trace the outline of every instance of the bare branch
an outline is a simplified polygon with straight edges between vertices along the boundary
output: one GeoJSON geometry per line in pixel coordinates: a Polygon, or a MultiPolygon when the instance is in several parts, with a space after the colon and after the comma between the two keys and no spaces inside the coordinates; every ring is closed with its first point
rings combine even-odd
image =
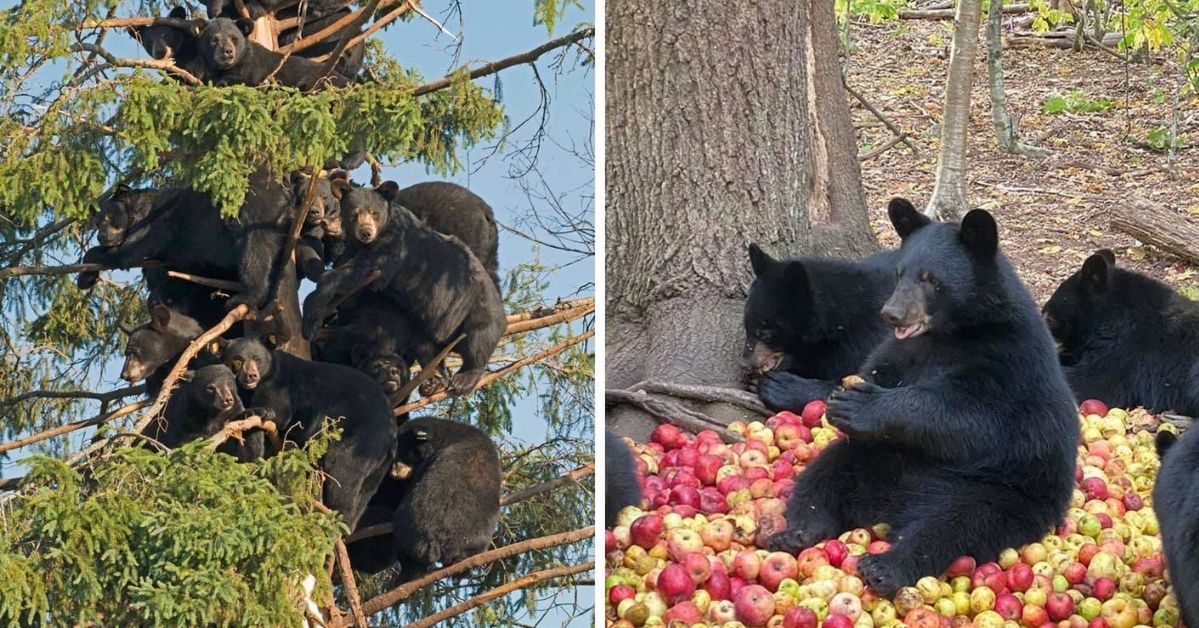
{"type": "Polygon", "coordinates": [[[110,52],[97,45],[84,43],[77,43],[70,48],[72,52],[87,52],[103,58],[110,66],[119,67],[142,67],[162,70],[177,76],[189,84],[198,86],[203,84],[200,80],[189,72],[180,68],[168,60],[123,58],[118,58],[110,52]]]}
{"type": "MultiPolygon", "coordinates": [[[[527,52],[512,56],[498,61],[486,63],[481,67],[471,71],[469,75],[470,80],[493,74],[518,64],[531,63],[535,61],[545,53],[555,49],[571,45],[584,39],[594,36],[595,32],[594,27],[587,27],[563,37],[550,41],[527,52]]],[[[418,96],[448,87],[454,81],[454,74],[419,87],[413,91],[413,95],[418,96]]]]}
{"type": "Polygon", "coordinates": [[[63,425],[6,443],[0,444],[0,453],[19,448],[63,434],[99,424],[124,416],[150,405],[150,400],[141,400],[116,410],[92,418],[63,425]]]}
{"type": "Polygon", "coordinates": [[[10,406],[31,399],[85,399],[106,402],[143,393],[145,388],[143,384],[100,393],[89,391],[52,391],[42,390],[30,391],[5,400],[0,400],[0,407],[10,406]]]}
{"type": "Polygon", "coordinates": [[[168,276],[174,278],[191,282],[199,285],[232,292],[239,292],[242,286],[237,282],[225,280],[203,277],[176,271],[168,271],[168,276]]]}
{"type": "Polygon", "coordinates": [[[409,624],[409,628],[424,628],[428,626],[434,626],[450,618],[454,617],[494,599],[504,596],[514,591],[532,586],[546,580],[591,571],[595,565],[594,560],[579,565],[553,568],[531,573],[435,614],[413,623],[409,624]]]}
{"type": "Polygon", "coordinates": [[[335,544],[335,553],[339,567],[342,583],[345,589],[345,594],[349,601],[352,615],[354,619],[354,625],[360,628],[369,628],[363,609],[361,600],[353,573],[345,544],[342,539],[338,538],[335,544]]]}
{"type": "MultiPolygon", "coordinates": [[[[572,346],[592,337],[596,331],[590,330],[582,334],[573,337],[552,346],[543,351],[519,360],[496,371],[486,373],[478,383],[478,387],[483,387],[494,381],[530,364],[540,361],[557,354],[572,346]]],[[[447,391],[442,391],[430,396],[422,398],[417,401],[395,408],[394,413],[398,416],[426,406],[449,397],[447,391]]]]}
{"type": "Polygon", "coordinates": [[[591,538],[595,531],[594,525],[577,530],[535,538],[513,544],[478,554],[425,575],[379,595],[363,604],[363,610],[368,616],[392,606],[398,602],[411,596],[414,592],[435,581],[508,557],[532,551],[569,544],[591,538]]]}
{"type": "MultiPolygon", "coordinates": [[[[54,266],[25,266],[0,269],[0,281],[17,276],[40,275],[58,275],[73,274],[81,272],[113,270],[114,267],[102,264],[91,263],[81,264],[54,266]]],[[[159,261],[151,260],[129,265],[128,268],[143,268],[161,265],[159,261]]]]}
{"type": "MultiPolygon", "coordinates": [[[[400,17],[412,7],[412,1],[406,1],[400,6],[376,21],[364,31],[349,40],[346,47],[351,48],[358,45],[371,35],[391,22],[400,17]]],[[[387,8],[395,4],[394,2],[390,2],[382,8],[387,8]]],[[[317,57],[316,60],[325,60],[321,57],[317,57]]]]}

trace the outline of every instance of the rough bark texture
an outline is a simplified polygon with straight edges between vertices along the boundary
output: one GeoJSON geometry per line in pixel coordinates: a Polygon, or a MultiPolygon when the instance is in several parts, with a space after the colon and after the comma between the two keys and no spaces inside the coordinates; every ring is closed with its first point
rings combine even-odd
{"type": "MultiPolygon", "coordinates": [[[[744,338],[741,321],[745,291],[751,279],[745,247],[755,241],[776,255],[817,254],[852,258],[877,249],[867,221],[853,134],[838,59],[832,0],[814,2],[723,3],[706,0],[681,5],[614,0],[607,5],[607,304],[609,318],[607,344],[607,387],[622,388],[647,379],[716,386],[739,386],[742,374],[737,361],[744,338]]],[[[630,422],[624,410],[609,415],[621,433],[644,438],[651,422],[630,422]]],[[[720,419],[746,415],[743,410],[725,406],[702,408],[720,419]]]]}
{"type": "Polygon", "coordinates": [[[1151,245],[1193,264],[1199,264],[1199,228],[1192,224],[1183,216],[1172,210],[1142,198],[1132,197],[1116,208],[1111,219],[1111,227],[1129,234],[1141,241],[1151,245]]]}
{"type": "Polygon", "coordinates": [[[1002,0],[992,0],[988,9],[986,32],[988,83],[993,125],[999,146],[1011,153],[1032,156],[1042,156],[1048,154],[1046,150],[1024,143],[1020,140],[1015,121],[1011,118],[1006,105],[1003,65],[1002,25],[1004,10],[1002,0]]]}
{"type": "Polygon", "coordinates": [[[941,134],[941,145],[936,171],[935,188],[926,213],[937,220],[959,220],[967,209],[965,185],[970,106],[973,81],[973,67],[977,52],[982,0],[960,0],[957,7],[949,68],[947,77],[941,134]]]}

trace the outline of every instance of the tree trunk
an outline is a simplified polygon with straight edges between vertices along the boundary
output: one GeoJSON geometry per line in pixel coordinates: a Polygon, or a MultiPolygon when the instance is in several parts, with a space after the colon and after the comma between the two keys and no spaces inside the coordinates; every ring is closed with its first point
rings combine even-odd
{"type": "Polygon", "coordinates": [[[941,134],[941,145],[936,172],[935,189],[925,214],[937,220],[960,220],[967,208],[965,185],[970,107],[974,73],[973,65],[976,57],[981,13],[981,0],[959,0],[955,20],[951,55],[946,85],[941,134]]]}
{"type": "MultiPolygon", "coordinates": [[[[812,2],[734,3],[703,1],[679,5],[613,0],[607,6],[607,269],[607,388],[625,388],[647,378],[702,385],[739,386],[743,374],[737,361],[744,338],[741,320],[745,291],[751,281],[746,246],[755,241],[777,255],[811,254],[856,257],[878,249],[867,220],[854,138],[837,56],[836,24],[831,0],[812,2]]],[[[611,414],[622,434],[645,437],[649,423],[624,423],[628,411],[611,414]]],[[[701,408],[719,419],[743,415],[743,411],[726,406],[701,408]]]]}
{"type": "Polygon", "coordinates": [[[999,146],[1010,153],[1031,156],[1045,156],[1049,151],[1020,142],[1016,125],[1007,110],[1003,67],[1002,21],[1004,12],[1002,0],[991,0],[988,10],[988,18],[986,29],[988,83],[993,125],[999,146]]]}

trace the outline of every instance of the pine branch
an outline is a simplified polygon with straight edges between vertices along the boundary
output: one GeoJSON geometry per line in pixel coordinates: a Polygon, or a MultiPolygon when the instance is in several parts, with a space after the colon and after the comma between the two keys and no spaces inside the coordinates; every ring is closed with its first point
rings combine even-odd
{"type": "Polygon", "coordinates": [[[508,557],[532,551],[545,549],[577,542],[591,538],[596,531],[593,525],[573,531],[534,538],[478,554],[420,577],[381,594],[363,604],[363,611],[368,615],[373,615],[411,596],[414,592],[435,581],[508,557]]]}
{"type": "MultiPolygon", "coordinates": [[[[474,79],[490,75],[519,64],[532,63],[549,51],[574,44],[595,34],[595,27],[587,27],[563,37],[553,40],[524,53],[519,54],[494,62],[489,62],[469,73],[469,79],[474,79]]],[[[414,89],[413,95],[418,96],[449,87],[456,79],[455,75],[450,75],[414,89]]]]}
{"type": "Polygon", "coordinates": [[[510,582],[435,614],[413,623],[409,624],[409,628],[424,628],[428,626],[434,626],[450,618],[455,617],[489,601],[506,595],[512,592],[535,585],[544,581],[565,576],[591,571],[595,565],[594,560],[583,564],[567,567],[558,567],[530,573],[514,581],[510,582]]]}
{"type": "MultiPolygon", "coordinates": [[[[554,345],[538,353],[519,360],[496,371],[486,373],[480,380],[477,387],[482,387],[528,365],[556,355],[568,348],[594,336],[595,330],[590,330],[554,345]]],[[[427,397],[422,398],[417,401],[395,408],[394,413],[398,416],[442,400],[449,396],[448,391],[442,391],[427,397]]]]}

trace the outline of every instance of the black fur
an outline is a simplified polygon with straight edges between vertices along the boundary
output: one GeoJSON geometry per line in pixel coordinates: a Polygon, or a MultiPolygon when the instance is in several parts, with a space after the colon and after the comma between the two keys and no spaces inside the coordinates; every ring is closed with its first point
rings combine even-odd
{"type": "MultiPolygon", "coordinates": [[[[196,369],[192,378],[180,391],[173,393],[167,405],[163,422],[156,421],[149,424],[143,433],[168,447],[173,448],[197,438],[207,438],[219,432],[228,421],[244,418],[244,408],[239,397],[234,374],[225,365],[215,364],[196,369]]],[[[255,429],[244,434],[245,443],[239,443],[234,439],[229,439],[216,450],[237,457],[242,463],[263,458],[265,446],[265,432],[255,429]]]]}
{"type": "Polygon", "coordinates": [[[881,252],[858,262],[816,258],[796,258],[777,262],[755,245],[750,245],[750,256],[756,277],[750,289],[744,316],[746,339],[742,362],[752,372],[769,369],[758,384],[758,391],[764,403],[773,410],[799,411],[810,401],[827,397],[842,377],[856,372],[870,353],[891,331],[878,313],[895,285],[895,267],[899,251],[881,252]]]}
{"type": "MultiPolygon", "coordinates": [[[[172,268],[205,276],[214,276],[237,269],[237,251],[234,246],[232,233],[220,219],[219,213],[206,196],[187,189],[156,189],[134,190],[122,188],[104,203],[97,218],[99,245],[88,250],[83,259],[83,263],[98,263],[117,268],[126,268],[148,260],[158,260],[172,268]]],[[[98,279],[99,272],[88,271],[78,274],[77,283],[81,289],[90,289],[98,279]]]]}
{"type": "MultiPolygon", "coordinates": [[[[383,534],[353,541],[346,544],[347,553],[354,571],[370,574],[375,574],[394,565],[397,560],[393,535],[383,534]]],[[[359,529],[365,529],[371,526],[392,522],[396,512],[410,484],[409,479],[399,479],[389,473],[383,479],[359,521],[359,529]]]]}
{"type": "MultiPolygon", "coordinates": [[[[148,267],[143,270],[143,275],[149,294],[146,304],[151,311],[158,305],[163,305],[178,313],[191,317],[204,329],[210,328],[223,319],[228,310],[227,302],[230,295],[220,290],[200,285],[187,280],[171,278],[163,266],[148,267]]],[[[240,323],[236,323],[224,336],[228,337],[240,335],[240,323]]],[[[233,281],[237,280],[236,273],[226,273],[212,278],[233,281]]]]}
{"type": "MultiPolygon", "coordinates": [[[[302,32],[304,36],[310,37],[342,19],[351,13],[351,8],[345,7],[330,13],[320,10],[311,1],[308,6],[308,12],[302,25],[302,32]]],[[[365,45],[361,43],[344,50],[335,67],[335,71],[352,79],[359,74],[362,68],[365,54],[365,45]]],[[[298,54],[310,58],[320,57],[332,53],[341,42],[352,38],[360,32],[346,26],[320,43],[302,50],[298,54]]],[[[285,46],[290,44],[301,36],[301,26],[282,31],[278,37],[279,46],[285,46]]],[[[294,11],[280,12],[280,17],[294,17],[294,11]]]]}
{"type": "Polygon", "coordinates": [[[1063,518],[1072,492],[1078,434],[1077,412],[1055,356],[1052,340],[1031,298],[998,248],[997,228],[991,216],[981,209],[970,212],[960,225],[932,224],[908,204],[892,204],[891,219],[903,238],[896,289],[882,311],[897,332],[875,350],[860,371],[867,383],[831,395],[827,417],[847,435],[827,449],[798,477],[787,511],[788,529],[767,541],[771,550],[796,551],[851,528],[886,522],[892,526],[890,551],[864,558],[858,566],[864,582],[885,597],[925,576],[938,574],[958,555],[972,555],[980,561],[994,560],[1000,550],[1036,540],[1063,518]]]}
{"type": "Polygon", "coordinates": [[[396,306],[383,296],[368,292],[351,299],[340,307],[335,319],[313,336],[312,349],[314,360],[352,366],[374,378],[383,388],[393,403],[402,401],[391,397],[408,381],[408,363],[413,357],[411,346],[412,331],[409,322],[396,306]]]}
{"type": "Polygon", "coordinates": [[[498,522],[502,472],[498,450],[487,434],[469,425],[441,418],[421,417],[409,421],[399,428],[397,460],[412,468],[410,483],[394,515],[393,536],[396,552],[402,567],[401,580],[408,581],[432,569],[435,564],[449,565],[487,549],[498,522]]]}
{"type": "Polygon", "coordinates": [[[333,191],[341,197],[341,216],[347,237],[359,244],[372,244],[386,230],[393,214],[402,206],[427,226],[440,233],[456,237],[463,242],[490,273],[498,291],[500,287],[498,272],[498,232],[492,209],[485,201],[464,187],[448,182],[425,182],[401,189],[392,181],[385,182],[377,188],[351,187],[348,182],[335,184],[333,191]]]}
{"type": "Polygon", "coordinates": [[[210,22],[197,37],[199,51],[207,66],[212,82],[221,85],[240,85],[259,86],[270,77],[284,86],[298,88],[306,92],[324,83],[343,88],[350,83],[347,78],[334,71],[321,80],[323,65],[300,56],[286,56],[247,39],[254,27],[253,21],[243,18],[236,21],[226,18],[216,18],[210,22]]]}
{"type": "Polygon", "coordinates": [[[605,431],[605,523],[608,528],[614,527],[618,512],[627,506],[635,506],[640,504],[642,495],[641,487],[638,481],[635,462],[629,449],[617,435],[610,431],[605,431]]]}
{"type": "Polygon", "coordinates": [[[1162,464],[1157,476],[1153,494],[1153,510],[1157,515],[1171,584],[1180,605],[1184,624],[1192,626],[1199,622],[1199,537],[1196,533],[1199,522],[1199,430],[1192,429],[1179,438],[1175,435],[1164,431],[1158,431],[1156,445],[1162,464]]]}
{"type": "Polygon", "coordinates": [[[1199,304],[1184,297],[1166,284],[1137,273],[1117,268],[1111,251],[1100,251],[1086,259],[1082,268],[1064,281],[1043,308],[1044,317],[1059,346],[1059,358],[1077,400],[1096,398],[1114,407],[1144,407],[1153,412],[1172,410],[1190,416],[1199,416],[1199,304]]]}
{"type": "Polygon", "coordinates": [[[391,216],[391,226],[370,246],[357,251],[337,267],[322,276],[315,291],[304,302],[303,337],[311,339],[327,317],[334,301],[347,294],[377,268],[382,274],[368,289],[386,297],[397,305],[414,330],[412,351],[422,366],[430,364],[438,352],[461,333],[467,336],[455,347],[464,363],[450,381],[450,390],[460,394],[473,391],[484,371],[488,361],[506,327],[502,302],[493,282],[475,256],[458,239],[437,233],[403,208],[397,207],[391,216]]]}
{"type": "MultiPolygon", "coordinates": [[[[155,60],[170,60],[179,68],[186,71],[202,81],[209,80],[207,65],[200,55],[196,41],[196,35],[200,30],[194,26],[186,29],[164,24],[153,24],[148,26],[133,28],[133,32],[144,48],[155,60]]],[[[188,20],[187,8],[177,5],[166,17],[179,20],[188,20]]]]}
{"type": "MultiPolygon", "coordinates": [[[[152,397],[157,395],[167,374],[189,343],[205,331],[196,320],[160,304],[152,307],[152,320],[136,329],[131,333],[125,348],[125,360],[120,376],[129,383],[146,380],[146,393],[152,397]]],[[[205,357],[201,355],[193,361],[193,365],[200,366],[205,357]]]]}
{"type": "Polygon", "coordinates": [[[365,375],[353,369],[339,365],[311,362],[280,351],[271,350],[259,339],[243,338],[226,343],[218,342],[224,364],[233,369],[240,387],[253,392],[249,411],[274,420],[281,433],[288,439],[301,445],[323,428],[326,416],[337,420],[342,433],[341,439],[331,444],[322,462],[322,469],[329,476],[324,486],[324,503],[344,516],[352,531],[393,460],[396,425],[390,406],[379,387],[365,375]]]}

